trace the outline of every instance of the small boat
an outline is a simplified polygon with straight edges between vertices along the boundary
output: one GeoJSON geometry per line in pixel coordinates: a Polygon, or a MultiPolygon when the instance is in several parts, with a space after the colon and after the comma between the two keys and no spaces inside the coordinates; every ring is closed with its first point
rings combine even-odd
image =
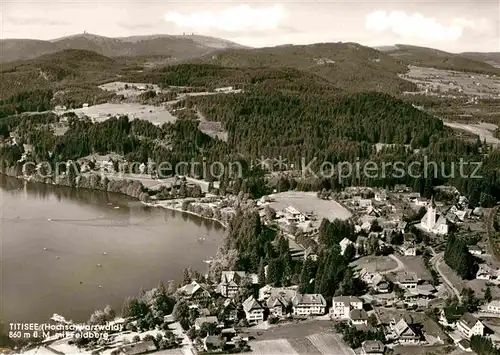
{"type": "Polygon", "coordinates": [[[119,206],[115,206],[114,209],[119,209],[120,207],[119,206]]]}
{"type": "Polygon", "coordinates": [[[45,251],[47,251],[47,248],[45,247],[42,249],[45,251]]]}
{"type": "Polygon", "coordinates": [[[102,264],[97,264],[97,267],[102,267],[102,264]]]}
{"type": "Polygon", "coordinates": [[[46,220],[51,221],[51,219],[49,218],[46,220]]]}
{"type": "Polygon", "coordinates": [[[107,255],[107,253],[105,252],[103,252],[103,255],[107,255]]]}
{"type": "Polygon", "coordinates": [[[103,288],[103,286],[101,285],[97,286],[100,288],[103,288]]]}
{"type": "Polygon", "coordinates": [[[56,256],[56,259],[60,259],[60,256],[56,256]]]}

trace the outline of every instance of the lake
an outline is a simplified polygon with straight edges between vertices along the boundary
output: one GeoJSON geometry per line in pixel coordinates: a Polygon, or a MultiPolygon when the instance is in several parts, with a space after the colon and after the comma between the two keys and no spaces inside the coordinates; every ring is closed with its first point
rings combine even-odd
{"type": "Polygon", "coordinates": [[[161,279],[166,284],[171,280],[181,280],[184,267],[192,267],[204,272],[208,271],[205,261],[214,255],[226,231],[217,223],[179,212],[145,206],[138,201],[118,194],[29,183],[0,175],[0,320],[4,322],[47,322],[54,312],[74,321],[87,320],[94,309],[102,309],[109,303],[119,314],[125,297],[138,295],[140,290],[155,287],[161,279]],[[202,243],[197,239],[201,236],[206,238],[202,243]]]}

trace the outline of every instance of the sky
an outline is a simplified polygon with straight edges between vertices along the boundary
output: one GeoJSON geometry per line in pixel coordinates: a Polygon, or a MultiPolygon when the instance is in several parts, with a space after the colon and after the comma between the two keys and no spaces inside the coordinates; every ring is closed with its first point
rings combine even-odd
{"type": "Polygon", "coordinates": [[[305,44],[321,42],[355,42],[370,46],[392,45],[398,43],[426,46],[453,52],[475,51],[500,52],[500,2],[487,0],[462,0],[414,1],[404,0],[380,1],[371,0],[331,1],[318,0],[302,1],[293,0],[280,2],[227,0],[223,1],[170,1],[136,0],[127,2],[114,0],[46,1],[0,0],[0,38],[14,38],[51,39],[84,32],[111,37],[156,34],[174,34],[191,33],[224,38],[247,46],[260,47],[288,44],[305,44]]]}

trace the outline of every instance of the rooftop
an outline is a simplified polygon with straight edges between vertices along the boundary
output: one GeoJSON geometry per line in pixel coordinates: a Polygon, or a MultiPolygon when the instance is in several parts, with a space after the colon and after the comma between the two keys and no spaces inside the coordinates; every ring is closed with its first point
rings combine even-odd
{"type": "Polygon", "coordinates": [[[243,307],[244,311],[248,312],[252,310],[260,309],[264,309],[263,308],[259,302],[252,296],[249,296],[243,303],[243,307]]]}
{"type": "Polygon", "coordinates": [[[351,320],[368,320],[368,316],[367,312],[363,309],[354,309],[350,312],[350,316],[351,320]]]}
{"type": "Polygon", "coordinates": [[[465,313],[460,320],[460,322],[466,325],[467,325],[468,328],[472,328],[479,320],[476,317],[469,313],[465,313]]]}
{"type": "Polygon", "coordinates": [[[414,272],[402,272],[397,274],[397,282],[402,283],[414,283],[418,282],[418,278],[416,273],[414,272]]]}
{"type": "Polygon", "coordinates": [[[362,302],[359,298],[352,296],[337,296],[332,299],[332,302],[336,303],[340,303],[340,302],[344,303],[345,306],[349,306],[352,303],[362,303],[362,302]]]}
{"type": "Polygon", "coordinates": [[[379,341],[373,340],[363,341],[362,346],[362,347],[366,354],[373,353],[383,353],[385,349],[385,347],[383,343],[379,341]]]}
{"type": "Polygon", "coordinates": [[[294,298],[293,297],[292,302],[294,306],[301,305],[319,305],[326,306],[326,301],[322,295],[320,294],[296,294],[294,298]]]}

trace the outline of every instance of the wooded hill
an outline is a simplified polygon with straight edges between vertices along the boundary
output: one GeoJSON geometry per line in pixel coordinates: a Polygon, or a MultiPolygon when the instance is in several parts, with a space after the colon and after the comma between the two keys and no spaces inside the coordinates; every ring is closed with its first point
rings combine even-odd
{"type": "Polygon", "coordinates": [[[384,53],[404,62],[415,66],[437,68],[435,69],[452,70],[466,72],[471,72],[487,74],[493,74],[500,75],[500,69],[489,64],[484,61],[487,57],[483,54],[456,54],[430,48],[400,44],[396,44],[395,46],[382,49],[384,53]]]}
{"type": "Polygon", "coordinates": [[[257,68],[265,67],[270,68],[295,68],[324,78],[339,88],[350,91],[378,91],[392,93],[400,93],[404,91],[416,91],[416,86],[398,77],[397,73],[403,73],[407,71],[407,66],[398,60],[377,50],[354,43],[320,43],[308,45],[295,45],[253,49],[234,49],[208,54],[190,62],[197,63],[214,64],[219,66],[244,68],[248,67],[257,68]]]}
{"type": "Polygon", "coordinates": [[[167,35],[156,35],[113,38],[84,33],[46,41],[26,39],[0,39],[0,51],[2,55],[0,62],[5,63],[13,61],[31,59],[42,55],[55,53],[66,49],[89,50],[108,57],[132,56],[163,56],[178,60],[196,57],[208,52],[224,48],[245,48],[239,44],[226,40],[212,37],[196,35],[181,35],[177,36],[167,35]]]}

